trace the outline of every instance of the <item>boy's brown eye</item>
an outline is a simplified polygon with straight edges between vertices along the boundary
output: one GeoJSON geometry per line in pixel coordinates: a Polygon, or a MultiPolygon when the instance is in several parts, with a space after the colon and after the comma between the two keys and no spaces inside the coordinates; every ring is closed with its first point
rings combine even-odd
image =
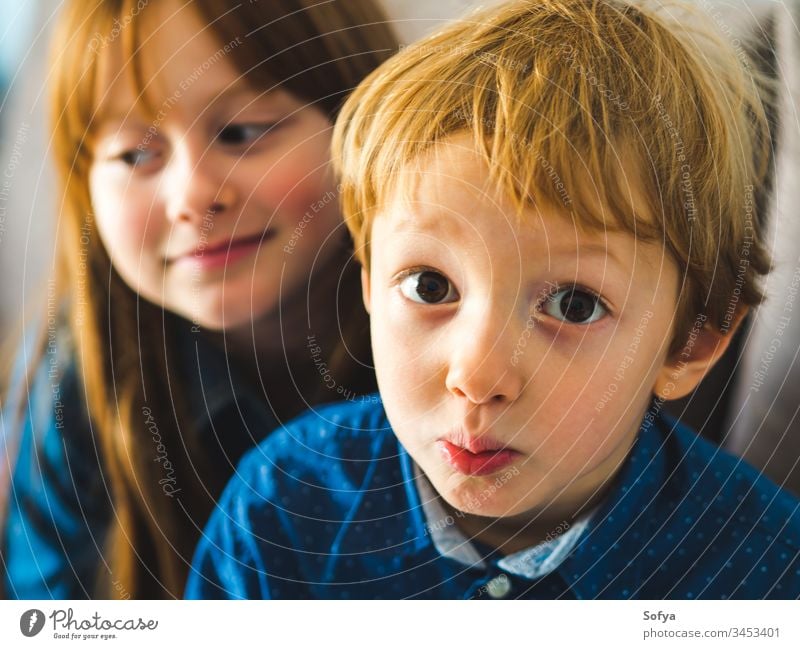
{"type": "Polygon", "coordinates": [[[439,272],[428,270],[408,274],[400,283],[400,289],[404,296],[417,303],[437,304],[455,301],[458,296],[447,278],[439,272]]]}
{"type": "Polygon", "coordinates": [[[607,312],[598,296],[588,291],[575,287],[571,287],[552,294],[546,300],[543,306],[543,311],[555,318],[572,324],[588,324],[602,318],[607,312]]]}

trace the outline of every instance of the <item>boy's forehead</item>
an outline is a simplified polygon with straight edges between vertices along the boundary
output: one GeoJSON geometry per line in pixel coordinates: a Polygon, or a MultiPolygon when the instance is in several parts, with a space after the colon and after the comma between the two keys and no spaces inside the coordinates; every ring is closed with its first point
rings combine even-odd
{"type": "Polygon", "coordinates": [[[488,166],[473,145],[471,137],[464,135],[456,135],[434,145],[424,153],[403,166],[393,178],[388,189],[384,194],[386,199],[378,213],[391,219],[395,228],[402,230],[450,230],[453,224],[468,218],[480,203],[483,212],[491,211],[499,222],[509,222],[513,215],[509,202],[489,179],[488,166]]]}
{"type": "MultiPolygon", "coordinates": [[[[533,203],[520,214],[510,198],[491,180],[489,165],[474,145],[471,135],[459,134],[436,144],[417,160],[410,162],[398,175],[388,201],[378,212],[376,221],[380,226],[382,244],[391,246],[395,235],[409,234],[437,238],[452,247],[475,240],[491,237],[508,243],[553,263],[569,260],[605,258],[622,271],[630,272],[636,263],[650,264],[654,258],[652,246],[639,241],[630,233],[613,229],[590,229],[578,223],[568,211],[557,206],[533,203]],[[479,221],[491,227],[478,228],[479,221]]],[[[381,241],[373,240],[373,249],[381,247],[381,241]]]]}
{"type": "Polygon", "coordinates": [[[455,254],[469,253],[471,259],[503,250],[504,254],[493,258],[493,266],[508,258],[518,259],[527,265],[549,268],[599,264],[615,269],[621,275],[630,276],[638,263],[651,266],[659,262],[660,254],[653,255],[652,244],[644,244],[625,232],[581,233],[558,215],[543,214],[535,222],[532,217],[523,217],[515,224],[512,217],[500,217],[487,228],[485,216],[480,217],[484,222],[482,227],[475,214],[456,214],[450,209],[436,209],[429,205],[422,205],[418,211],[412,202],[380,215],[376,220],[371,246],[373,255],[380,255],[398,246],[437,241],[455,254]]]}

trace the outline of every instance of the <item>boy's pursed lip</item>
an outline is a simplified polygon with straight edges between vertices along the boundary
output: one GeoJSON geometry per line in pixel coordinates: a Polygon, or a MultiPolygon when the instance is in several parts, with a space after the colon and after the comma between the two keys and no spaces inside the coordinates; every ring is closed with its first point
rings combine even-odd
{"type": "Polygon", "coordinates": [[[476,476],[488,475],[504,468],[516,461],[522,454],[515,450],[506,447],[503,443],[488,436],[468,436],[460,432],[455,432],[438,439],[436,444],[446,462],[457,471],[465,475],[476,476]]]}
{"type": "Polygon", "coordinates": [[[270,229],[265,232],[261,232],[251,235],[239,237],[233,239],[229,238],[214,243],[199,245],[189,251],[173,258],[173,263],[188,263],[208,269],[222,267],[231,264],[253,252],[263,243],[274,237],[274,230],[270,229]]]}

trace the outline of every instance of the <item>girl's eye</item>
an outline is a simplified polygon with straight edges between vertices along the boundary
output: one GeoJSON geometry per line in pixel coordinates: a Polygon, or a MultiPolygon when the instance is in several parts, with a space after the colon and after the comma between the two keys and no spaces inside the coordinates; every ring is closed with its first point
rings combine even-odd
{"type": "Polygon", "coordinates": [[[608,313],[600,298],[592,292],[576,287],[570,287],[551,294],[545,299],[542,309],[545,313],[561,321],[577,324],[588,324],[599,320],[608,313]]]}
{"type": "Polygon", "coordinates": [[[274,123],[252,124],[242,123],[244,124],[230,124],[221,129],[217,136],[218,140],[223,144],[233,146],[253,143],[271,131],[277,125],[274,123]]]}
{"type": "Polygon", "coordinates": [[[156,159],[159,155],[157,151],[146,149],[135,148],[122,152],[115,157],[127,166],[135,168],[144,166],[156,159]]]}
{"type": "Polygon", "coordinates": [[[447,278],[439,272],[431,270],[425,270],[411,273],[404,277],[400,283],[400,290],[404,296],[414,302],[428,304],[437,304],[453,302],[458,299],[458,295],[447,278]]]}

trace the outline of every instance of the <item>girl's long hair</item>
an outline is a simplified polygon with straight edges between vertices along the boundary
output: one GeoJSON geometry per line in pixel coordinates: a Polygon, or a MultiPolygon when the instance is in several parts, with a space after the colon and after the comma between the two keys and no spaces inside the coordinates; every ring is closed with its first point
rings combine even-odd
{"type": "MultiPolygon", "coordinates": [[[[193,549],[228,475],[207,463],[207,455],[192,430],[177,368],[176,344],[187,322],[138,297],[114,270],[94,225],[88,182],[103,65],[108,65],[105,48],[120,46],[140,91],[146,86],[139,70],[142,47],[141,18],[147,5],[137,0],[71,0],[65,7],[54,39],[51,108],[53,147],[60,193],[56,294],[68,323],[90,427],[111,506],[111,518],[103,547],[105,561],[89,591],[100,597],[181,597],[193,549]],[[174,498],[166,498],[159,481],[163,469],[154,459],[153,424],[170,457],[182,493],[174,498]]],[[[334,118],[343,100],[359,81],[397,49],[397,42],[382,13],[369,1],[273,0],[232,4],[226,0],[194,0],[191,4],[221,46],[240,38],[241,44],[227,53],[236,68],[257,87],[270,88],[278,85],[334,118]]],[[[367,316],[361,308],[357,267],[352,263],[341,280],[339,308],[346,316],[335,348],[326,359],[343,383],[358,390],[371,388],[371,372],[353,358],[369,358],[367,316]]]]}

